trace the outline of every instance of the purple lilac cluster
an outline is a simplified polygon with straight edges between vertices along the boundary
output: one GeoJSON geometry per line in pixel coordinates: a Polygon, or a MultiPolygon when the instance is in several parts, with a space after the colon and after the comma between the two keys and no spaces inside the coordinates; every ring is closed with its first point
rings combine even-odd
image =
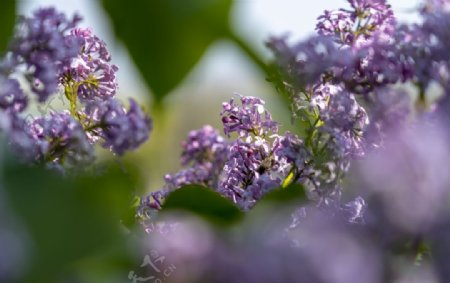
{"type": "Polygon", "coordinates": [[[86,29],[76,28],[71,31],[71,36],[75,37],[78,41],[82,42],[81,48],[82,52],[79,53],[77,57],[73,59],[71,65],[67,66],[62,78],[63,84],[73,84],[77,89],[77,94],[80,99],[89,101],[97,99],[104,100],[111,98],[115,95],[117,89],[116,74],[118,67],[110,64],[111,56],[106,46],[105,42],[92,33],[91,29],[86,29]]]}
{"type": "Polygon", "coordinates": [[[265,102],[259,98],[247,96],[240,96],[240,101],[241,105],[237,105],[233,99],[222,104],[223,109],[221,113],[223,126],[224,126],[224,132],[229,138],[231,133],[235,132],[238,133],[239,137],[251,137],[252,135],[264,137],[270,133],[278,133],[278,128],[277,123],[273,121],[271,116],[264,106],[265,102]]]}
{"type": "Polygon", "coordinates": [[[11,44],[11,49],[12,57],[15,63],[25,65],[27,72],[25,77],[29,80],[32,91],[38,95],[38,100],[42,102],[46,101],[49,96],[55,93],[58,87],[58,78],[66,65],[70,64],[73,58],[77,56],[81,46],[81,42],[74,36],[70,34],[70,30],[74,28],[82,19],[76,14],[70,19],[66,17],[63,13],[57,11],[53,8],[37,9],[31,17],[22,17],[19,21],[17,27],[16,34],[11,44]]]}
{"type": "Polygon", "coordinates": [[[165,184],[159,191],[153,192],[142,199],[138,214],[144,218],[148,216],[149,212],[161,209],[165,197],[171,192],[185,185],[196,184],[212,188],[217,188],[220,174],[226,161],[228,152],[229,143],[220,135],[218,131],[209,125],[205,125],[200,129],[191,131],[186,140],[182,142],[181,165],[185,167],[178,172],[173,174],[167,174],[164,176],[165,184]]]}
{"type": "MultiPolygon", "coordinates": [[[[325,172],[335,171],[324,175],[334,176],[337,181],[344,176],[352,159],[363,157],[368,149],[381,146],[388,131],[401,125],[406,121],[412,112],[410,98],[405,91],[399,89],[399,83],[407,83],[416,87],[419,95],[416,101],[416,109],[424,109],[429,101],[426,95],[432,86],[438,84],[445,94],[449,88],[448,54],[447,50],[450,40],[447,1],[428,1],[420,13],[424,19],[422,23],[410,25],[398,24],[394,17],[390,5],[383,1],[349,1],[350,9],[341,9],[334,11],[326,11],[318,18],[317,35],[296,44],[289,44],[285,37],[271,39],[268,44],[275,56],[274,64],[278,70],[271,77],[280,92],[291,98],[293,117],[305,121],[308,126],[305,145],[316,158],[322,160],[313,164],[319,176],[323,176],[325,172]]],[[[330,185],[330,178],[318,182],[310,181],[317,190],[330,185]]],[[[337,192],[340,186],[334,183],[335,189],[331,189],[337,192]]]]}
{"type": "Polygon", "coordinates": [[[228,153],[217,190],[244,210],[248,210],[266,193],[289,182],[300,182],[307,190],[309,201],[292,204],[284,203],[267,210],[257,209],[247,215],[247,219],[228,230],[215,231],[198,219],[178,218],[179,228],[164,234],[152,233],[149,242],[172,256],[177,265],[184,267],[169,282],[229,282],[327,282],[332,283],[355,282],[447,282],[450,277],[450,208],[450,178],[448,173],[450,104],[449,87],[450,2],[446,0],[429,0],[419,9],[424,21],[411,25],[397,24],[387,1],[349,0],[351,8],[325,12],[320,18],[317,28],[319,35],[291,47],[284,38],[273,39],[269,45],[274,51],[278,72],[272,78],[279,90],[291,98],[294,117],[307,125],[302,137],[287,132],[283,135],[262,124],[261,115],[265,110],[258,99],[251,98],[238,105],[233,101],[224,104],[222,115],[226,135],[236,132],[239,136],[228,144],[228,153]],[[436,85],[441,97],[432,98],[436,85]],[[418,94],[416,98],[408,93],[411,89],[418,94]],[[344,183],[347,195],[341,195],[344,183]],[[349,171],[352,178],[344,179],[349,171]],[[230,268],[239,272],[230,273],[230,268]]]}
{"type": "MultiPolygon", "coordinates": [[[[276,189],[294,183],[300,183],[306,186],[311,198],[321,203],[329,204],[327,200],[333,196],[339,196],[340,182],[338,171],[348,167],[342,160],[347,161],[353,147],[360,146],[361,132],[366,125],[366,116],[364,111],[359,108],[357,103],[350,104],[350,108],[344,108],[346,101],[341,102],[338,96],[328,95],[324,100],[331,101],[328,111],[328,115],[316,133],[311,133],[308,142],[289,132],[282,135],[278,135],[278,125],[264,106],[266,102],[256,97],[240,96],[240,105],[233,99],[224,104],[221,114],[225,134],[238,133],[237,137],[231,141],[225,141],[211,125],[191,132],[182,144],[183,150],[180,162],[185,168],[174,174],[165,175],[166,185],[159,191],[151,193],[142,200],[141,208],[160,209],[164,198],[172,191],[185,185],[192,184],[202,185],[215,190],[245,211],[249,210],[266,194],[276,189]],[[313,151],[320,149],[324,156],[333,156],[334,159],[316,159],[313,151]],[[327,137],[328,144],[315,144],[314,135],[327,137]],[[351,140],[350,144],[339,145],[343,152],[333,152],[338,146],[330,146],[334,143],[344,143],[346,139],[351,140]]],[[[353,96],[344,98],[354,101],[353,96]]]]}
{"type": "Polygon", "coordinates": [[[5,133],[13,147],[27,160],[34,163],[44,163],[51,167],[64,168],[89,165],[94,159],[94,144],[99,141],[103,147],[118,155],[137,148],[148,139],[152,126],[151,120],[134,100],[130,99],[130,105],[127,110],[115,96],[117,90],[116,73],[118,69],[116,65],[111,64],[111,56],[104,42],[90,30],[77,27],[82,18],[77,15],[70,18],[52,8],[46,8],[35,11],[32,17],[20,17],[9,49],[0,63],[0,110],[2,118],[0,129],[5,133]],[[59,95],[68,102],[69,108],[61,112],[51,111],[50,115],[34,118],[30,114],[25,118],[27,107],[31,99],[24,89],[30,89],[31,93],[36,94],[38,103],[42,104],[49,101],[48,97],[59,95]],[[28,86],[22,86],[19,81],[27,82],[28,86]]]}

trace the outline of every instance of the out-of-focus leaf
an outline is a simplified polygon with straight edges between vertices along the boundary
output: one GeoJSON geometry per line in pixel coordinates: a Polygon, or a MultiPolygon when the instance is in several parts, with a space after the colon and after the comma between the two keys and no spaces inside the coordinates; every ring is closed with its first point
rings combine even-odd
{"type": "Polygon", "coordinates": [[[1,2],[0,11],[0,54],[1,56],[6,49],[13,31],[14,26],[16,17],[16,0],[5,0],[1,2]]]}
{"type": "Polygon", "coordinates": [[[242,218],[243,214],[233,203],[216,192],[201,186],[189,185],[181,188],[171,193],[165,202],[163,207],[163,211],[174,210],[187,210],[215,223],[223,225],[235,223],[237,221],[242,218]]]}
{"type": "Polygon", "coordinates": [[[123,240],[120,229],[120,219],[127,211],[131,196],[132,185],[127,177],[117,168],[110,168],[100,176],[67,178],[45,169],[20,165],[15,163],[7,162],[3,171],[4,183],[10,201],[14,210],[23,222],[29,234],[32,248],[30,270],[22,282],[51,282],[57,278],[61,278],[65,272],[70,272],[70,265],[87,257],[91,257],[97,253],[111,248],[123,240]]]}
{"type": "Polygon", "coordinates": [[[307,200],[305,189],[303,185],[296,183],[295,184],[291,184],[284,188],[279,188],[267,194],[263,199],[259,201],[257,205],[260,203],[264,204],[269,202],[274,203],[282,203],[303,202],[307,200]]]}
{"type": "Polygon", "coordinates": [[[125,43],[133,59],[152,91],[156,102],[160,102],[165,95],[178,85],[200,58],[209,45],[216,40],[228,34],[228,20],[232,0],[138,0],[134,1],[102,0],[103,5],[111,18],[115,32],[120,39],[125,43]]]}

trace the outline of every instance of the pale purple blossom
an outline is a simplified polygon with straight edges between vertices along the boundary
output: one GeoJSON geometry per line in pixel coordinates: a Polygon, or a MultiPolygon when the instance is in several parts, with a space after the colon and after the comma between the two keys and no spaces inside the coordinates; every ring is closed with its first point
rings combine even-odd
{"type": "Polygon", "coordinates": [[[311,153],[305,145],[303,141],[297,136],[287,131],[283,136],[279,136],[274,140],[273,149],[273,153],[278,162],[281,163],[285,162],[291,166],[295,166],[298,173],[302,171],[308,162],[311,158],[311,153]]]}
{"type": "Polygon", "coordinates": [[[270,151],[269,144],[265,141],[251,143],[242,141],[238,139],[234,143],[230,145],[227,161],[224,166],[218,189],[218,192],[230,199],[243,209],[249,209],[254,205],[257,199],[261,198],[264,194],[281,185],[282,180],[277,176],[277,164],[270,151]]]}
{"type": "Polygon", "coordinates": [[[0,109],[5,110],[16,112],[21,112],[27,107],[28,103],[28,97],[24,93],[20,86],[18,81],[14,79],[6,78],[0,75],[0,109]]]}
{"type": "Polygon", "coordinates": [[[125,109],[122,103],[114,98],[109,100],[93,102],[87,105],[84,111],[88,118],[85,126],[90,133],[91,140],[95,140],[101,138],[103,147],[108,149],[121,156],[125,151],[135,149],[147,140],[152,127],[152,123],[149,117],[145,114],[137,103],[133,99],[129,99],[130,105],[129,109],[125,109]]]}
{"type": "Polygon", "coordinates": [[[382,37],[387,38],[395,31],[395,19],[390,5],[384,0],[349,0],[352,10],[340,9],[336,11],[326,11],[318,19],[316,29],[319,34],[333,37],[336,42],[342,45],[350,46],[353,48],[360,48],[366,45],[375,34],[382,37]]]}
{"type": "Polygon", "coordinates": [[[65,66],[65,71],[62,77],[62,83],[71,84],[75,83],[78,96],[84,100],[91,100],[98,99],[105,100],[114,96],[117,89],[116,74],[118,67],[109,63],[112,59],[104,41],[99,38],[89,29],[84,29],[79,28],[71,30],[70,34],[80,42],[82,42],[78,56],[72,60],[68,66],[65,66]]]}
{"type": "Polygon", "coordinates": [[[278,129],[278,125],[272,118],[269,112],[265,108],[265,102],[259,98],[248,96],[240,96],[241,105],[235,103],[234,99],[231,99],[227,104],[226,102],[222,104],[223,109],[221,113],[222,121],[224,128],[224,133],[229,137],[231,133],[236,132],[241,137],[248,137],[252,135],[259,136],[267,136],[270,132],[277,133],[278,129]]]}
{"type": "Polygon", "coordinates": [[[217,163],[223,163],[226,157],[227,143],[223,137],[219,133],[216,129],[209,125],[205,125],[200,129],[189,132],[187,139],[182,142],[181,164],[185,166],[191,163],[194,164],[200,164],[209,161],[217,163]]]}
{"type": "Polygon", "coordinates": [[[339,156],[360,156],[364,154],[363,145],[363,133],[369,122],[367,115],[363,107],[361,107],[352,94],[344,91],[329,96],[329,101],[327,107],[321,110],[320,114],[321,120],[325,123],[318,129],[322,132],[329,134],[331,140],[329,144],[331,147],[336,146],[332,150],[339,156]]]}
{"type": "Polygon", "coordinates": [[[23,17],[19,19],[18,27],[14,38],[11,44],[11,49],[15,62],[26,65],[28,77],[32,91],[37,94],[40,102],[45,102],[49,95],[53,94],[57,89],[59,81],[59,76],[65,65],[69,64],[72,59],[76,57],[79,51],[81,44],[79,40],[73,36],[69,34],[69,30],[75,27],[81,19],[77,14],[69,19],[64,14],[57,11],[53,8],[47,8],[36,10],[31,18],[23,17]]]}
{"type": "Polygon", "coordinates": [[[52,166],[60,167],[69,167],[89,164],[94,160],[93,147],[87,137],[81,124],[74,119],[68,112],[62,112],[58,113],[52,113],[47,117],[41,117],[32,121],[29,126],[29,131],[39,149],[38,156],[36,156],[36,160],[45,162],[52,166]]]}

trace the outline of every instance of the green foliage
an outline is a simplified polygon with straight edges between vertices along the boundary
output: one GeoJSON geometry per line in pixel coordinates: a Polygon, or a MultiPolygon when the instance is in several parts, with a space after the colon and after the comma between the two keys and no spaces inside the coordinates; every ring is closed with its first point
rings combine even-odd
{"type": "MultiPolygon", "coordinates": [[[[118,247],[124,245],[124,238],[121,232],[120,219],[128,213],[133,185],[122,171],[115,167],[111,167],[102,174],[98,176],[65,177],[42,168],[30,167],[8,161],[3,171],[4,178],[3,183],[6,187],[7,195],[14,211],[23,223],[30,237],[31,245],[31,261],[29,273],[24,277],[23,282],[54,282],[58,279],[66,277],[66,274],[74,274],[77,265],[81,265],[84,260],[112,251],[124,267],[127,262],[127,256],[124,248],[117,251],[118,247]]],[[[103,266],[108,262],[102,262],[103,266]]]]}
{"type": "Polygon", "coordinates": [[[279,188],[269,193],[265,196],[263,198],[258,204],[273,203],[283,204],[304,202],[308,200],[307,199],[306,192],[304,186],[298,183],[293,183],[295,184],[291,184],[284,188],[279,188]]]}
{"type": "Polygon", "coordinates": [[[231,202],[213,190],[201,186],[193,185],[187,185],[171,193],[165,202],[163,207],[163,211],[178,210],[186,210],[202,217],[214,223],[221,225],[225,225],[232,224],[239,220],[243,217],[243,213],[231,202]]]}
{"type": "Polygon", "coordinates": [[[0,15],[0,54],[1,56],[6,49],[13,32],[13,29],[16,17],[16,4],[15,0],[5,0],[1,2],[0,15]]]}
{"type": "Polygon", "coordinates": [[[125,43],[131,56],[153,93],[156,104],[175,87],[179,84],[201,57],[211,43],[228,34],[228,20],[232,0],[139,0],[135,1],[103,0],[103,5],[111,18],[116,35],[125,43]]]}

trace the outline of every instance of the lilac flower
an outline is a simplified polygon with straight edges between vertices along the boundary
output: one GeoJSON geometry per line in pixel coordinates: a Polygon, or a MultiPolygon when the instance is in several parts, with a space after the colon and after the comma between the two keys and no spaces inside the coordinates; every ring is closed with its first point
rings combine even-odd
{"type": "Polygon", "coordinates": [[[241,105],[236,105],[233,98],[229,103],[223,103],[223,109],[221,113],[225,134],[229,137],[231,133],[236,132],[241,137],[250,137],[252,134],[256,136],[265,136],[270,133],[268,132],[277,133],[278,127],[277,123],[273,121],[269,112],[264,107],[265,102],[259,98],[248,96],[240,96],[241,105]]]}
{"type": "Polygon", "coordinates": [[[438,12],[450,12],[450,2],[447,0],[425,0],[420,10],[421,13],[426,15],[427,14],[432,14],[438,12]]]}
{"type": "Polygon", "coordinates": [[[334,95],[330,95],[327,108],[321,110],[320,114],[321,120],[325,123],[318,129],[322,132],[329,134],[333,144],[337,146],[337,147],[333,149],[338,155],[344,155],[359,156],[363,154],[363,133],[366,127],[369,123],[367,115],[364,109],[358,103],[352,94],[345,91],[343,91],[334,95]]]}
{"type": "Polygon", "coordinates": [[[411,103],[409,95],[404,89],[383,88],[377,90],[370,98],[369,103],[367,108],[370,116],[370,123],[364,133],[364,137],[367,145],[378,147],[381,147],[388,138],[388,133],[391,133],[396,130],[406,126],[407,119],[411,112],[411,103]]]}
{"type": "Polygon", "coordinates": [[[448,145],[448,131],[443,130],[448,126],[432,120],[423,120],[413,125],[399,129],[393,129],[383,149],[372,152],[355,170],[362,182],[359,186],[363,188],[364,192],[373,203],[377,205],[378,210],[372,211],[383,224],[387,228],[412,234],[425,232],[444,217],[448,206],[450,177],[447,168],[447,164],[450,157],[450,151],[448,145]]]}
{"type": "Polygon", "coordinates": [[[27,107],[28,103],[28,98],[23,92],[17,80],[13,79],[7,79],[0,75],[0,109],[7,110],[15,112],[21,112],[27,107]]]}
{"type": "Polygon", "coordinates": [[[26,121],[15,112],[6,112],[0,111],[0,132],[3,132],[7,138],[8,141],[15,152],[19,153],[20,158],[24,159],[25,161],[34,162],[39,158],[40,158],[41,152],[39,147],[29,130],[30,128],[29,123],[26,121]]]}
{"type": "Polygon", "coordinates": [[[221,164],[223,163],[226,157],[226,153],[227,145],[223,137],[220,136],[217,130],[207,124],[200,129],[195,131],[191,131],[188,136],[186,140],[182,142],[182,146],[183,150],[181,157],[181,163],[184,167],[190,163],[196,164],[200,164],[209,161],[221,164]]]}
{"type": "Polygon", "coordinates": [[[40,102],[45,101],[49,95],[55,92],[58,86],[58,77],[62,70],[63,66],[69,64],[72,59],[77,56],[80,47],[80,43],[75,37],[68,34],[69,30],[75,27],[81,19],[77,14],[71,19],[67,19],[65,15],[56,11],[54,8],[38,9],[31,18],[22,17],[19,21],[19,27],[12,42],[12,53],[14,58],[19,64],[24,63],[27,69],[32,91],[37,94],[40,102]]]}
{"type": "Polygon", "coordinates": [[[127,111],[118,100],[112,99],[93,102],[86,106],[85,111],[87,118],[85,126],[90,133],[90,138],[94,141],[99,138],[103,139],[102,146],[121,156],[127,150],[131,150],[135,149],[148,139],[152,127],[152,123],[149,117],[147,116],[133,99],[129,99],[130,107],[127,111]]]}
{"type": "Polygon", "coordinates": [[[49,117],[43,117],[35,119],[31,122],[29,131],[40,151],[35,159],[46,162],[57,167],[70,167],[78,165],[85,165],[91,163],[94,158],[93,152],[93,148],[88,139],[81,124],[73,119],[67,111],[59,113],[51,113],[49,117]]]}
{"type": "Polygon", "coordinates": [[[283,82],[281,88],[283,89],[287,88],[302,89],[306,86],[314,83],[320,80],[322,75],[330,75],[340,71],[344,67],[351,63],[353,57],[349,49],[339,49],[336,43],[326,36],[313,36],[304,41],[294,45],[287,44],[287,37],[277,38],[271,38],[267,45],[271,49],[274,54],[277,65],[281,68],[282,72],[283,82]]]}
{"type": "Polygon", "coordinates": [[[209,187],[216,185],[216,180],[219,173],[215,171],[211,162],[203,162],[205,163],[196,164],[191,167],[182,170],[174,174],[168,174],[164,176],[165,184],[165,188],[172,191],[181,187],[185,185],[195,184],[202,185],[209,187]]]}
{"type": "Polygon", "coordinates": [[[304,168],[306,164],[311,157],[311,154],[306,147],[301,139],[295,135],[288,132],[281,136],[277,137],[274,142],[273,147],[273,153],[276,160],[280,163],[285,162],[291,166],[295,166],[298,172],[297,173],[301,172],[304,168]]]}
{"type": "Polygon", "coordinates": [[[116,78],[117,66],[109,64],[111,57],[105,43],[95,35],[94,35],[90,29],[82,29],[78,28],[71,31],[72,36],[82,43],[78,57],[74,58],[69,66],[65,66],[65,72],[62,77],[63,84],[76,84],[75,88],[80,99],[87,100],[91,100],[99,98],[103,100],[113,97],[116,93],[117,85],[116,78]]]}
{"type": "Polygon", "coordinates": [[[395,31],[395,21],[391,7],[387,4],[385,0],[349,0],[352,10],[339,9],[338,11],[325,11],[323,15],[318,18],[318,22],[316,29],[320,35],[330,36],[334,37],[335,41],[342,45],[350,46],[353,48],[360,48],[370,42],[371,37],[375,34],[380,37],[387,38],[395,31]]]}
{"type": "Polygon", "coordinates": [[[364,223],[364,213],[367,208],[367,206],[364,199],[361,196],[357,197],[353,200],[349,202],[344,205],[342,210],[346,218],[349,223],[364,223]]]}
{"type": "Polygon", "coordinates": [[[234,143],[230,145],[228,158],[223,170],[221,181],[218,188],[219,193],[229,198],[240,207],[244,209],[248,209],[254,205],[256,200],[260,198],[266,193],[275,188],[281,185],[282,180],[276,175],[277,167],[275,162],[269,150],[269,146],[266,141],[262,140],[252,143],[245,142],[238,139],[234,143]]]}

